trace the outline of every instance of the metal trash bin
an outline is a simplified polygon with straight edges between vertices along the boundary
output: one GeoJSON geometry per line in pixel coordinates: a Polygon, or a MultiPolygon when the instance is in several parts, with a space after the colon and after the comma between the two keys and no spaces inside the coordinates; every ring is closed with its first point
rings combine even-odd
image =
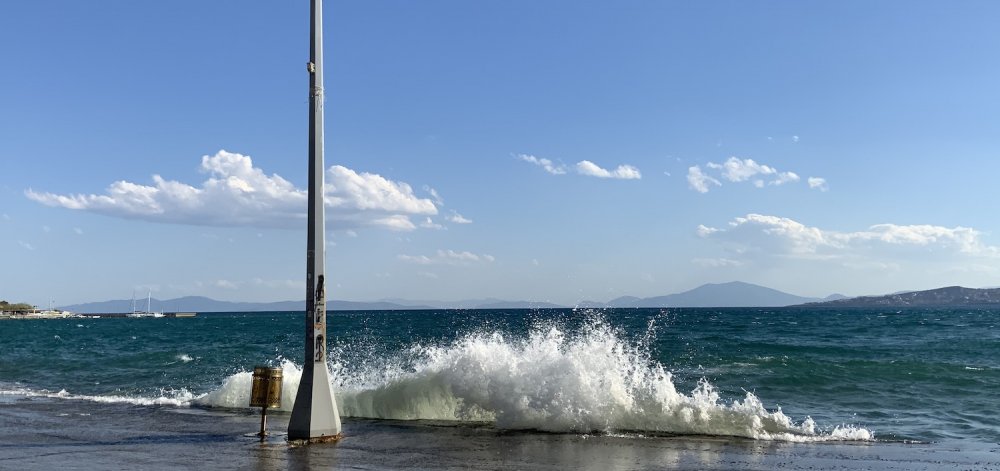
{"type": "Polygon", "coordinates": [[[256,366],[253,371],[251,395],[250,400],[250,407],[261,407],[261,427],[258,435],[263,440],[266,435],[266,412],[268,408],[273,408],[280,407],[281,403],[281,399],[283,376],[283,372],[281,368],[256,366]]]}
{"type": "Polygon", "coordinates": [[[256,407],[271,408],[280,407],[283,376],[283,372],[281,368],[275,367],[266,367],[256,366],[253,371],[251,396],[250,401],[250,407],[256,407]]]}

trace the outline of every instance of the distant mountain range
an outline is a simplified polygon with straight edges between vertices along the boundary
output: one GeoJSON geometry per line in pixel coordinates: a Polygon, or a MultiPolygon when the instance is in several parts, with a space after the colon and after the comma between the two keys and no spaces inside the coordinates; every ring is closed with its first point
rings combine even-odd
{"type": "Polygon", "coordinates": [[[830,307],[834,308],[845,307],[932,307],[983,306],[1000,306],[1000,288],[976,289],[956,286],[920,291],[903,292],[880,296],[865,296],[814,303],[805,304],[801,307],[830,307]]]}
{"type": "Polygon", "coordinates": [[[825,298],[815,298],[798,296],[762,286],[737,281],[718,284],[706,284],[688,291],[662,296],[643,298],[628,296],[616,298],[606,303],[590,302],[581,303],[580,307],[613,307],[617,308],[638,307],[776,307],[846,298],[842,295],[834,294],[825,298]]]}
{"type": "MultiPolygon", "coordinates": [[[[200,296],[189,296],[174,299],[162,300],[152,298],[151,303],[151,310],[159,312],[245,312],[268,311],[305,311],[305,301],[288,301],[261,303],[257,302],[238,302],[222,301],[200,296]]],[[[126,299],[79,304],[60,307],[60,309],[78,313],[119,313],[132,311],[132,300],[126,299]]],[[[390,310],[413,309],[430,309],[430,306],[408,305],[403,305],[387,302],[356,302],[335,300],[330,302],[330,308],[334,310],[390,310]]],[[[138,309],[145,309],[145,302],[137,303],[138,309]]]]}
{"type": "MultiPolygon", "coordinates": [[[[630,308],[639,307],[652,308],[675,307],[777,307],[792,306],[809,308],[874,307],[991,306],[1000,306],[1000,288],[975,289],[955,286],[922,291],[901,292],[878,296],[865,296],[850,298],[837,293],[821,299],[798,296],[761,286],[742,282],[730,282],[718,284],[707,284],[681,293],[645,298],[626,296],[603,302],[584,301],[573,307],[594,308],[630,308]]],[[[508,301],[492,298],[448,302],[428,300],[417,301],[395,298],[372,302],[330,301],[331,310],[396,310],[429,309],[536,309],[571,307],[546,302],[528,301],[508,301]]],[[[220,301],[198,295],[165,300],[152,299],[151,310],[170,312],[242,312],[265,311],[304,311],[306,301],[289,301],[262,303],[220,301]]],[[[64,306],[59,309],[80,313],[108,313],[131,312],[132,300],[124,299],[64,306]]],[[[138,302],[140,309],[145,307],[145,302],[138,302]]]]}
{"type": "MultiPolygon", "coordinates": [[[[707,284],[685,292],[648,298],[620,297],[605,303],[588,301],[581,302],[576,307],[606,308],[649,307],[775,307],[843,299],[843,295],[835,294],[823,299],[798,296],[757,285],[741,282],[731,282],[719,284],[707,284]]],[[[374,302],[330,301],[330,308],[334,310],[395,310],[418,309],[538,309],[571,307],[546,302],[530,301],[507,301],[493,298],[464,300],[451,302],[425,300],[417,301],[395,298],[390,298],[374,302]]],[[[242,312],[265,311],[301,311],[305,309],[305,301],[288,301],[261,303],[220,301],[198,295],[165,300],[152,299],[151,310],[170,312],[242,312]]],[[[123,299],[63,306],[59,309],[80,313],[111,313],[132,311],[133,300],[123,299]]],[[[138,302],[139,308],[145,308],[145,302],[138,302]]]]}

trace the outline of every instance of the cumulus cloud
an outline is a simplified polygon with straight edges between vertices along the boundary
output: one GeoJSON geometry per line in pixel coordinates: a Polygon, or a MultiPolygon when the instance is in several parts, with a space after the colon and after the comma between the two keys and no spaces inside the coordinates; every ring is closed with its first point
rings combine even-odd
{"type": "Polygon", "coordinates": [[[722,164],[712,163],[707,164],[707,168],[721,170],[722,176],[727,180],[731,182],[740,182],[748,180],[757,175],[769,175],[777,173],[775,169],[766,165],[760,164],[751,159],[740,159],[736,157],[730,157],[727,161],[722,164]]]}
{"type": "MultiPolygon", "coordinates": [[[[584,160],[576,163],[573,167],[576,171],[580,175],[611,179],[641,179],[641,173],[638,168],[627,164],[622,164],[611,170],[606,169],[588,160],[584,160]]],[[[567,167],[562,164],[557,164],[548,159],[526,154],[519,154],[515,157],[522,161],[528,162],[543,168],[547,172],[554,175],[563,175],[567,173],[567,167]]]]}
{"type": "Polygon", "coordinates": [[[456,251],[450,250],[438,250],[434,256],[420,255],[410,255],[402,254],[397,256],[398,259],[405,262],[423,265],[445,264],[446,265],[468,265],[478,263],[491,263],[495,261],[495,257],[487,254],[477,254],[467,251],[456,251]]]}
{"type": "Polygon", "coordinates": [[[693,166],[688,168],[687,180],[691,189],[702,193],[706,193],[710,190],[710,185],[720,186],[721,184],[718,180],[709,176],[702,172],[701,168],[698,166],[693,166]]]}
{"type": "Polygon", "coordinates": [[[818,177],[809,177],[807,180],[810,189],[817,189],[824,192],[829,189],[825,179],[818,177]]]}
{"type": "Polygon", "coordinates": [[[801,181],[799,175],[791,171],[780,171],[767,165],[759,163],[749,158],[743,159],[736,157],[731,157],[722,163],[711,162],[705,165],[705,171],[699,166],[690,167],[688,173],[688,180],[690,188],[701,193],[707,193],[711,186],[722,186],[721,179],[730,182],[737,183],[750,181],[755,188],[763,188],[768,185],[775,186],[801,181]],[[709,172],[714,172],[720,179],[713,177],[709,172]]]}
{"type": "Polygon", "coordinates": [[[524,154],[517,154],[517,159],[542,167],[548,173],[556,175],[561,175],[566,173],[565,166],[554,164],[551,160],[544,158],[539,158],[532,155],[524,154]]]}
{"type": "MultiPolygon", "coordinates": [[[[240,226],[282,228],[300,227],[306,219],[307,193],[276,174],[269,175],[253,165],[251,157],[222,150],[213,155],[202,157],[200,170],[209,176],[199,187],[153,175],[152,186],[123,181],[113,182],[103,194],[77,194],[63,195],[29,189],[24,192],[28,198],[45,205],[92,212],[118,217],[156,222],[211,226],[240,226]]],[[[417,197],[408,183],[389,180],[381,175],[356,171],[336,164],[328,169],[325,176],[325,203],[328,210],[328,223],[331,228],[344,229],[373,226],[402,231],[414,230],[416,226],[411,218],[434,216],[439,210],[432,199],[417,197]]],[[[439,201],[436,191],[430,191],[432,197],[439,201]]]]}
{"type": "Polygon", "coordinates": [[[736,217],[725,229],[720,229],[699,225],[696,232],[703,238],[719,240],[730,245],[733,252],[743,254],[758,254],[817,260],[843,260],[860,257],[897,256],[906,256],[917,250],[920,254],[934,253],[990,258],[1000,258],[1000,248],[988,245],[982,241],[982,233],[972,228],[958,226],[953,228],[931,225],[912,225],[878,224],[863,230],[852,232],[843,232],[808,226],[792,219],[769,215],[749,214],[744,217],[736,217]]]}
{"type": "Polygon", "coordinates": [[[576,166],[577,172],[583,175],[592,176],[600,178],[625,179],[641,179],[641,172],[635,167],[630,165],[620,165],[613,170],[609,170],[602,168],[590,161],[585,160],[577,163],[576,166]]]}

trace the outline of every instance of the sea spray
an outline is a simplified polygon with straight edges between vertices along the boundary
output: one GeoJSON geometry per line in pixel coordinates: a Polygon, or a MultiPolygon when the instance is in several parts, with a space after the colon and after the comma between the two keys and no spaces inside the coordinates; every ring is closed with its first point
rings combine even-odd
{"type": "MultiPolygon", "coordinates": [[[[219,388],[194,399],[193,404],[214,407],[239,408],[249,407],[252,387],[252,373],[248,371],[241,371],[227,377],[219,388]]],[[[283,377],[281,399],[281,404],[278,410],[290,412],[292,408],[303,370],[288,359],[279,359],[283,377]]]]}
{"type": "MultiPolygon", "coordinates": [[[[497,429],[584,433],[628,432],[715,435],[798,441],[839,440],[868,440],[873,437],[867,429],[841,426],[828,433],[817,433],[813,419],[795,423],[779,409],[769,412],[753,393],[747,392],[743,399],[725,403],[710,382],[703,379],[689,395],[677,392],[671,373],[648,355],[648,340],[631,344],[622,340],[624,335],[596,319],[572,336],[556,325],[538,325],[522,340],[497,332],[470,333],[446,345],[415,345],[397,354],[382,358],[341,350],[333,351],[333,379],[341,412],[346,417],[493,423],[497,429]],[[366,360],[346,363],[340,355],[366,360]]],[[[199,404],[226,407],[246,407],[249,400],[250,372],[241,372],[228,377],[220,388],[194,401],[199,404]]],[[[281,410],[288,410],[302,371],[286,359],[282,364],[285,380],[281,410]]]]}
{"type": "MultiPolygon", "coordinates": [[[[769,409],[750,391],[737,399],[724,399],[712,383],[704,378],[689,390],[679,391],[671,372],[649,352],[657,342],[653,318],[649,320],[644,333],[629,337],[622,328],[612,327],[599,316],[588,316],[579,324],[562,321],[535,321],[526,331],[512,332],[491,326],[447,340],[416,342],[389,350],[385,342],[358,335],[330,348],[331,374],[342,416],[363,418],[488,423],[501,430],[536,430],[561,433],[687,434],[729,436],[791,441],[872,440],[872,433],[863,427],[843,426],[823,431],[808,417],[796,423],[779,409],[769,409]]],[[[113,403],[189,407],[248,408],[252,377],[247,365],[225,376],[208,393],[169,388],[131,395],[54,393],[16,387],[17,394],[113,403]]],[[[302,371],[294,362],[278,357],[284,379],[281,410],[290,412],[302,371]]],[[[199,362],[184,362],[186,353],[173,358],[189,368],[199,362]]]]}

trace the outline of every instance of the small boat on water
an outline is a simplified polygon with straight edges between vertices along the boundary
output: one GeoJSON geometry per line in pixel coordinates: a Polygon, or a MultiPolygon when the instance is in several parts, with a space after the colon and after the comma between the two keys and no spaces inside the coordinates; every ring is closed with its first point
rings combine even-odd
{"type": "Polygon", "coordinates": [[[136,306],[134,293],[133,291],[132,306],[132,312],[126,315],[126,317],[135,318],[152,317],[157,318],[161,318],[165,315],[161,312],[151,312],[151,291],[149,291],[147,295],[147,309],[144,311],[137,311],[136,306]]]}

